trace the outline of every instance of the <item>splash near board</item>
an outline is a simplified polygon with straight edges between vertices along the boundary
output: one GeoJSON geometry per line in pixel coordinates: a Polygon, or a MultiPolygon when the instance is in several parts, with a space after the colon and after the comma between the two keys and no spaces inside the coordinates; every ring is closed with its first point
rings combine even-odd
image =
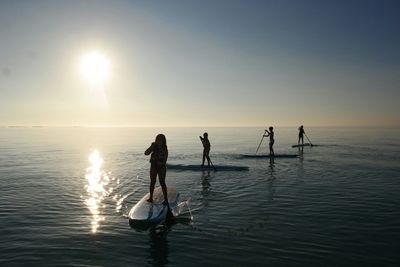
{"type": "Polygon", "coordinates": [[[195,165],[175,164],[167,164],[167,168],[168,170],[187,171],[206,171],[210,170],[227,171],[247,171],[250,169],[246,166],[239,166],[221,165],[217,165],[208,167],[208,166],[195,165]]]}
{"type": "MultiPolygon", "coordinates": [[[[162,204],[164,200],[163,193],[161,187],[157,187],[154,191],[153,196],[153,202],[148,202],[147,200],[151,193],[147,193],[130,211],[128,215],[129,219],[129,224],[134,228],[147,228],[158,224],[166,220],[168,210],[167,206],[162,204]]],[[[178,207],[179,198],[179,194],[174,187],[167,187],[168,193],[168,199],[170,208],[174,214],[174,209],[178,207]]]]}

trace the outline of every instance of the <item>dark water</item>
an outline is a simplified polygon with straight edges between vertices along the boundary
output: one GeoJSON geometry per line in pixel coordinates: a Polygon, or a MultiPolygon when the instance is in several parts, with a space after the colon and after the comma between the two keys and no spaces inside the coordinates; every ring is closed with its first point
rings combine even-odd
{"type": "MultiPolygon", "coordinates": [[[[254,153],[264,129],[255,128],[208,128],[213,149],[211,153],[214,164],[248,166],[250,171],[199,172],[172,170],[167,173],[167,184],[175,186],[184,200],[190,199],[193,221],[182,219],[170,229],[161,228],[145,231],[137,231],[129,227],[126,213],[148,190],[148,158],[142,154],[158,132],[164,132],[167,137],[171,163],[198,164],[202,148],[198,137],[205,130],[198,128],[91,128],[0,128],[0,266],[7,266],[274,266],[400,266],[398,247],[400,240],[400,130],[367,128],[317,128],[305,129],[312,141],[320,146],[301,150],[289,147],[297,142],[297,128],[276,128],[275,152],[284,154],[299,153],[299,158],[276,159],[272,164],[268,159],[240,158],[240,153],[254,153]]],[[[266,152],[265,142],[261,151],[266,152]]]]}

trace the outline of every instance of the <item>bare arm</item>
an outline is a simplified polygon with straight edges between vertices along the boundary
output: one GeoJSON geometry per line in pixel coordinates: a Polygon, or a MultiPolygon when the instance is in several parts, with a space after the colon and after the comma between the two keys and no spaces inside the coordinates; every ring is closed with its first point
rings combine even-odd
{"type": "Polygon", "coordinates": [[[205,142],[204,138],[201,136],[199,136],[201,141],[204,147],[206,145],[205,142]]]}
{"type": "Polygon", "coordinates": [[[146,149],[147,150],[143,153],[146,155],[148,155],[152,153],[153,152],[153,148],[154,144],[153,142],[150,147],[146,149]]]}
{"type": "Polygon", "coordinates": [[[166,155],[164,164],[166,164],[168,157],[168,149],[166,152],[166,155]]]}

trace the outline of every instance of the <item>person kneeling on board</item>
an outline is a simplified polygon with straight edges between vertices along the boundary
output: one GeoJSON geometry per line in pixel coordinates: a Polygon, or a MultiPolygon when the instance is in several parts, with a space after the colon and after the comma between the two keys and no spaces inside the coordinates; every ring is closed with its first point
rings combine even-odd
{"type": "Polygon", "coordinates": [[[169,206],[167,192],[167,187],[165,182],[166,174],[166,164],[168,156],[168,152],[165,135],[159,133],[156,137],[155,142],[153,142],[149,148],[145,151],[145,155],[151,155],[150,160],[151,165],[150,170],[150,196],[147,202],[153,202],[153,194],[157,177],[158,176],[164,197],[164,201],[163,204],[169,206]]]}
{"type": "Polygon", "coordinates": [[[205,158],[206,160],[207,158],[208,166],[209,168],[210,166],[210,159],[209,155],[210,151],[210,146],[211,148],[210,142],[208,138],[208,134],[206,131],[203,135],[203,137],[199,136],[203,145],[203,150],[202,165],[200,166],[204,167],[205,158]]]}

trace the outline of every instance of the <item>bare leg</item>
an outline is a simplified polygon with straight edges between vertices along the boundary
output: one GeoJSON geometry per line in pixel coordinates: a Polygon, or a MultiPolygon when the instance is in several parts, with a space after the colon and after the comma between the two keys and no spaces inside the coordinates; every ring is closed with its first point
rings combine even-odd
{"type": "Polygon", "coordinates": [[[208,163],[208,167],[210,167],[210,156],[209,158],[210,149],[205,149],[204,151],[203,162],[204,164],[204,156],[206,158],[208,163]]]}
{"type": "Polygon", "coordinates": [[[155,186],[157,174],[157,170],[154,168],[150,168],[150,196],[148,200],[146,201],[151,202],[153,202],[153,194],[155,186]]]}
{"type": "Polygon", "coordinates": [[[204,164],[206,156],[205,150],[203,150],[202,164],[201,166],[204,166],[204,164]]]}
{"type": "Polygon", "coordinates": [[[166,174],[166,169],[165,167],[161,167],[159,171],[159,181],[163,192],[164,198],[164,204],[169,205],[167,191],[167,187],[165,182],[166,174]]]}
{"type": "Polygon", "coordinates": [[[270,143],[269,146],[270,151],[270,155],[274,155],[273,144],[274,143],[270,143]]]}

